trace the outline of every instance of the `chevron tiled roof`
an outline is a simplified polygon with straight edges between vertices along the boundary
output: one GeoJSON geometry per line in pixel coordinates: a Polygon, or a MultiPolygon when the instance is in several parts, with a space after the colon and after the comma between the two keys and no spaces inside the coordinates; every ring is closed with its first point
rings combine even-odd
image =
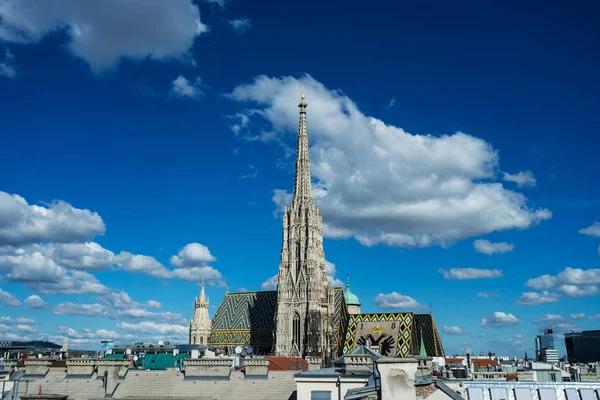
{"type": "Polygon", "coordinates": [[[223,300],[216,312],[212,321],[212,330],[234,330],[257,329],[275,329],[275,319],[277,304],[277,291],[265,291],[263,292],[228,293],[223,300]]]}

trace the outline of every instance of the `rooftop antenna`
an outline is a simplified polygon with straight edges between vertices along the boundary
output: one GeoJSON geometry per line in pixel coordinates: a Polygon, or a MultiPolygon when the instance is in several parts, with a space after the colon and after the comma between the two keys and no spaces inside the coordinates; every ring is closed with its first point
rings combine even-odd
{"type": "Polygon", "coordinates": [[[432,303],[430,303],[430,315],[432,315],[432,303]]]}

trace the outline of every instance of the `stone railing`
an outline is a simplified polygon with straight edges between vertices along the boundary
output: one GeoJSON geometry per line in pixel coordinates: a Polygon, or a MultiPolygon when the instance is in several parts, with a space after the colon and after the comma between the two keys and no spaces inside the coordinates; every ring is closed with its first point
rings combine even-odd
{"type": "Polygon", "coordinates": [[[25,376],[45,376],[50,368],[52,361],[48,359],[35,359],[25,359],[24,363],[25,365],[25,376]]]}
{"type": "Polygon", "coordinates": [[[372,359],[367,355],[344,355],[344,365],[346,371],[364,371],[368,370],[372,363],[372,359]]]}
{"type": "Polygon", "coordinates": [[[94,372],[96,364],[98,360],[93,359],[79,358],[72,358],[66,360],[67,375],[72,377],[75,376],[81,376],[90,377],[94,372]]]}
{"type": "Polygon", "coordinates": [[[17,362],[16,360],[4,360],[3,362],[3,366],[4,370],[10,374],[16,368],[17,362]]]}
{"type": "Polygon", "coordinates": [[[321,368],[322,364],[322,360],[320,357],[312,356],[307,356],[306,359],[308,365],[308,369],[311,370],[316,370],[321,368]]]}
{"type": "Polygon", "coordinates": [[[221,358],[201,358],[197,359],[183,359],[183,368],[186,377],[192,377],[206,379],[228,379],[231,371],[232,361],[231,359],[221,358]]]}
{"type": "Polygon", "coordinates": [[[247,358],[244,362],[245,367],[246,371],[246,378],[267,378],[270,360],[263,358],[247,358]]]}

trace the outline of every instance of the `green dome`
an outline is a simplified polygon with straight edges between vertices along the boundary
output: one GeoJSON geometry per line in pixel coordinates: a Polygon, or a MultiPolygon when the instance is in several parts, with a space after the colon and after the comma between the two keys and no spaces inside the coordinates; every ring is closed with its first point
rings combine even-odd
{"type": "Polygon", "coordinates": [[[360,302],[357,296],[350,291],[350,289],[349,278],[347,277],[346,285],[346,289],[344,295],[345,301],[347,305],[356,305],[360,306],[360,302]]]}

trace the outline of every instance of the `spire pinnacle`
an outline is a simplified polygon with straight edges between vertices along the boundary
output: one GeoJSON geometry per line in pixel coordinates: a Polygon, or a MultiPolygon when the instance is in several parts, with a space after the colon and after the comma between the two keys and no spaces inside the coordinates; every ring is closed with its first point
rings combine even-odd
{"type": "Polygon", "coordinates": [[[296,162],[294,193],[292,204],[313,204],[311,185],[309,151],[306,120],[306,112],[307,104],[305,100],[304,92],[301,96],[301,101],[298,106],[300,108],[296,162]]]}
{"type": "Polygon", "coordinates": [[[349,278],[349,274],[347,272],[346,285],[346,290],[348,291],[350,288],[349,278]]]}

